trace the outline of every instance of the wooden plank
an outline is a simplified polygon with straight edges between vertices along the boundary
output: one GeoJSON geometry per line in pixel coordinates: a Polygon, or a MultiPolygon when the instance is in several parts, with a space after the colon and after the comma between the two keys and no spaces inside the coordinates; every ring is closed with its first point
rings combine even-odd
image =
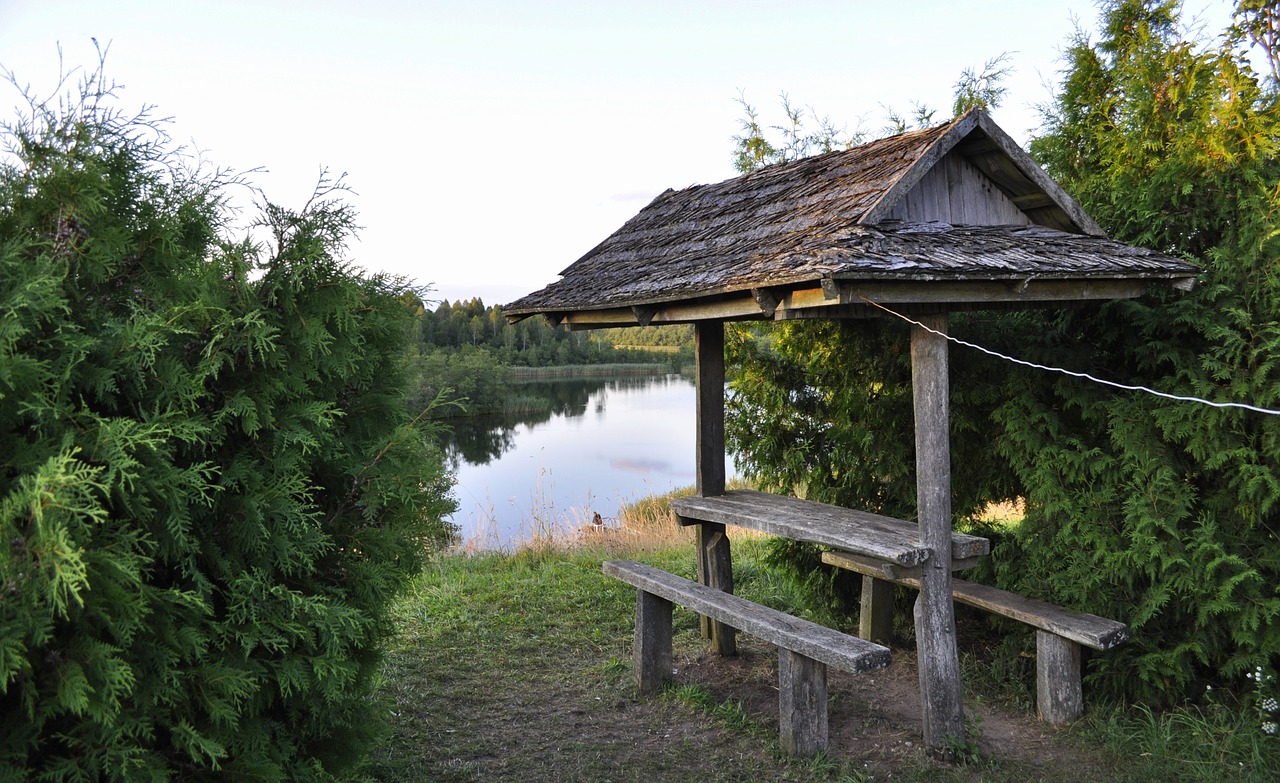
{"type": "Polygon", "coordinates": [[[890,652],[887,648],[699,584],[641,563],[615,560],[603,562],[602,568],[606,574],[695,611],[715,618],[787,650],[793,651],[841,670],[856,673],[882,668],[889,664],[890,652]]]}
{"type": "MultiPolygon", "coordinates": [[[[953,579],[952,586],[954,600],[1002,616],[1012,619],[1094,649],[1107,650],[1124,643],[1129,637],[1127,624],[1088,613],[1075,611],[1036,599],[1028,598],[988,585],[953,579]]],[[[882,569],[862,558],[850,557],[847,552],[823,552],[822,558],[825,563],[896,584],[919,589],[919,580],[912,577],[888,578],[882,569]]]]}
{"type": "Polygon", "coordinates": [[[827,666],[792,650],[779,649],[778,671],[779,693],[780,743],[785,753],[800,756],[812,756],[828,748],[829,733],[827,704],[828,700],[827,666]]]}
{"type": "MultiPolygon", "coordinates": [[[[916,566],[929,558],[930,550],[920,545],[918,528],[908,522],[880,515],[784,496],[748,490],[730,490],[715,498],[686,497],[673,500],[671,506],[682,525],[708,521],[748,528],[800,541],[827,545],[906,566],[916,566]]],[[[986,555],[990,550],[990,542],[985,538],[955,533],[951,543],[951,555],[954,560],[986,555]]]]}
{"type": "MultiPolygon", "coordinates": [[[[946,314],[920,316],[921,326],[911,326],[912,383],[915,417],[917,504],[921,543],[934,552],[945,551],[952,540],[951,511],[948,351],[946,314]]],[[[941,749],[964,737],[963,699],[952,594],[951,559],[934,556],[920,569],[920,586],[914,612],[922,703],[924,744],[931,749],[941,749]]]]}
{"type": "Polygon", "coordinates": [[[1081,652],[1078,644],[1046,631],[1037,631],[1037,711],[1040,718],[1048,723],[1060,725],[1072,722],[1083,715],[1084,707],[1081,677],[1081,652]]]}

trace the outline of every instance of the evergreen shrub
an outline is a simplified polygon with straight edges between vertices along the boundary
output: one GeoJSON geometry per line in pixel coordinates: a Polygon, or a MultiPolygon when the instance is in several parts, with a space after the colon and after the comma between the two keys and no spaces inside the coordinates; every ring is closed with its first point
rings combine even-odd
{"type": "Polygon", "coordinates": [[[245,185],[226,172],[208,171],[174,145],[147,111],[129,115],[99,66],[66,94],[30,104],[2,127],[5,149],[0,175],[0,779],[326,781],[354,775],[377,721],[370,694],[390,625],[389,604],[447,533],[449,478],[426,433],[410,424],[404,404],[403,359],[415,311],[406,305],[404,281],[360,272],[343,257],[356,220],[339,184],[324,181],[301,211],[263,202],[252,239],[230,239],[228,189],[245,185]]]}

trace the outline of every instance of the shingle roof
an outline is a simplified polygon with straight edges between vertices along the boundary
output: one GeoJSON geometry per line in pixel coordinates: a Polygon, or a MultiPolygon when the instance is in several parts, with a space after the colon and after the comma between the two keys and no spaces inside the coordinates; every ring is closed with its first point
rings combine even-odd
{"type": "MultiPolygon", "coordinates": [[[[723,308],[725,300],[758,298],[762,289],[772,290],[774,300],[802,288],[823,285],[827,304],[840,304],[839,288],[877,282],[911,283],[920,288],[939,282],[1124,279],[1130,281],[1167,280],[1185,287],[1199,270],[1186,262],[1105,238],[1095,223],[982,112],[972,112],[949,123],[868,143],[859,147],[774,166],[724,182],[663,193],[608,238],[562,272],[562,279],[503,308],[508,315],[519,317],[543,312],[557,319],[571,313],[584,318],[595,310],[598,325],[631,320],[692,320],[700,317],[770,315],[774,309],[723,308]],[[952,153],[964,155],[1033,225],[972,226],[905,222],[889,219],[900,202],[940,160],[952,153]],[[719,310],[691,306],[708,301],[722,303],[719,310]]],[[[936,292],[924,296],[936,304],[936,292]]]]}

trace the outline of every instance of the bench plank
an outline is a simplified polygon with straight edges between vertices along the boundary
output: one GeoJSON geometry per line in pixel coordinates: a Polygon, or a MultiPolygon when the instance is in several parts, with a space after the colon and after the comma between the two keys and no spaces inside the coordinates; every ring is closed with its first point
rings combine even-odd
{"type": "MultiPolygon", "coordinates": [[[[1088,613],[1072,611],[1040,600],[1028,598],[987,585],[953,579],[952,585],[954,600],[1000,615],[1011,618],[1061,637],[1098,650],[1108,650],[1126,642],[1129,636],[1126,624],[1088,613]]],[[[919,581],[910,577],[888,578],[879,565],[843,552],[824,552],[822,557],[825,563],[898,584],[918,589],[919,581]]]]}
{"type": "MultiPolygon", "coordinates": [[[[731,490],[722,495],[710,497],[685,497],[672,500],[671,505],[680,522],[685,525],[707,522],[734,525],[800,541],[831,546],[909,567],[918,565],[929,558],[931,551],[920,543],[918,527],[908,522],[875,514],[779,495],[748,490],[731,490]]],[[[960,560],[985,555],[990,552],[990,542],[984,538],[957,533],[952,536],[952,559],[960,560]]]]}
{"type": "Polygon", "coordinates": [[[674,575],[642,563],[615,560],[604,562],[602,566],[606,574],[635,586],[639,589],[723,622],[782,648],[796,652],[820,662],[851,673],[859,673],[889,666],[891,652],[887,648],[743,599],[674,575]]]}

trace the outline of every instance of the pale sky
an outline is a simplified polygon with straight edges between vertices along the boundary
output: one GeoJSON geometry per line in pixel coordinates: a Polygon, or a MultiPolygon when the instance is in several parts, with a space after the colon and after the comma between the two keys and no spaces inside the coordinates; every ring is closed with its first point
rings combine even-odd
{"type": "MultiPolygon", "coordinates": [[[[907,115],[916,101],[949,116],[956,77],[1003,53],[1009,53],[1008,94],[993,118],[1023,144],[1039,124],[1035,106],[1051,100],[1063,49],[1075,28],[1097,29],[1093,0],[772,0],[529,0],[360,0],[0,0],[0,64],[42,95],[51,92],[59,72],[59,44],[66,68],[96,64],[92,38],[108,48],[107,75],[124,86],[124,108],[154,103],[178,142],[200,149],[213,164],[239,170],[266,169],[250,178],[276,203],[299,208],[309,196],[322,166],[346,175],[363,228],[351,259],[362,268],[403,275],[449,299],[480,296],[489,304],[504,303],[553,281],[560,271],[605,238],[663,190],[731,178],[732,137],[740,131],[742,93],[768,124],[782,122],[779,94],[849,127],[881,136],[888,107],[907,115]]],[[[1231,0],[1185,0],[1185,9],[1217,33],[1229,19],[1231,0]]],[[[0,116],[11,118],[20,98],[12,86],[0,84],[0,116]]]]}

